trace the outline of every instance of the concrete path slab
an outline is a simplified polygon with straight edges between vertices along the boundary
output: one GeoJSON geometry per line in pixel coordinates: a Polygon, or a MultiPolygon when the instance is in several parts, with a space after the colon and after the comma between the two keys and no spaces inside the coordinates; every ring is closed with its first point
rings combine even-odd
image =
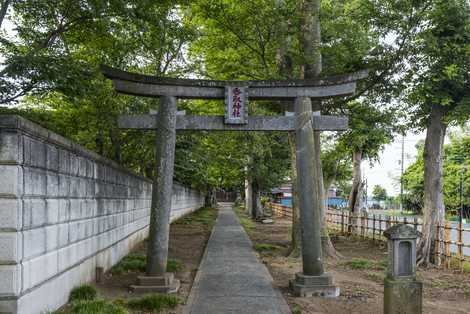
{"type": "Polygon", "coordinates": [[[186,314],[248,314],[287,314],[291,312],[281,293],[273,287],[273,280],[267,269],[258,259],[252,248],[252,244],[234,212],[231,203],[220,203],[219,214],[207,246],[187,302],[184,312],[186,314]]]}

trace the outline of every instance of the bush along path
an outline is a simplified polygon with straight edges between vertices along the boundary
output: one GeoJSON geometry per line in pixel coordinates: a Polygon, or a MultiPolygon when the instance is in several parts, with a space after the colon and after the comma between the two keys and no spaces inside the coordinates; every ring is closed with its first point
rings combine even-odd
{"type": "Polygon", "coordinates": [[[198,267],[217,216],[217,210],[212,208],[202,208],[196,212],[180,219],[171,225],[168,267],[168,271],[174,272],[177,278],[181,280],[181,287],[177,295],[149,294],[141,295],[130,292],[129,287],[137,281],[137,276],[145,274],[146,260],[146,242],[140,244],[128,255],[103,276],[102,282],[90,284],[75,288],[71,293],[69,303],[53,314],[117,314],[158,313],[182,313],[183,306],[188,296],[198,267]]]}

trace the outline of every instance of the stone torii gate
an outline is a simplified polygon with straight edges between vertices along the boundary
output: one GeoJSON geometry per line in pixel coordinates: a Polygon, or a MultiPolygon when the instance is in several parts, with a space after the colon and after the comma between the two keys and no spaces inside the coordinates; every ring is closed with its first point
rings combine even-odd
{"type": "Polygon", "coordinates": [[[172,275],[166,272],[168,250],[169,230],[175,147],[176,130],[245,131],[283,131],[296,133],[296,149],[299,195],[303,272],[296,274],[296,278],[291,283],[294,294],[300,296],[316,295],[335,296],[339,295],[339,289],[334,285],[332,276],[324,272],[322,260],[320,202],[315,191],[317,174],[313,162],[314,150],[313,131],[331,131],[347,129],[348,121],[346,117],[322,116],[314,112],[304,103],[307,98],[323,99],[354,94],[356,87],[356,81],[367,76],[367,71],[315,80],[222,81],[164,78],[131,73],[108,67],[102,66],[103,75],[112,80],[116,92],[133,95],[160,98],[160,106],[157,114],[129,115],[119,117],[119,127],[125,129],[156,130],[156,146],[157,174],[153,184],[147,270],[146,276],[139,278],[139,284],[133,288],[142,291],[172,292],[178,289],[179,283],[172,275]],[[177,98],[188,99],[225,99],[225,116],[188,116],[177,113],[177,98]],[[260,100],[294,100],[295,114],[283,116],[248,116],[247,99],[260,100]]]}

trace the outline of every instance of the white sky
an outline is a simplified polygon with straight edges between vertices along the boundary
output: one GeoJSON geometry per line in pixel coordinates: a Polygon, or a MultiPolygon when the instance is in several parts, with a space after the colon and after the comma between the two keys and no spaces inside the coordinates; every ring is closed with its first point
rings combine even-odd
{"type": "MultiPolygon", "coordinates": [[[[379,156],[379,162],[376,163],[371,167],[368,161],[362,163],[363,175],[367,180],[368,190],[368,195],[371,195],[373,187],[376,185],[380,185],[386,189],[388,195],[398,195],[400,192],[399,178],[401,171],[401,165],[402,137],[397,135],[394,142],[386,146],[379,156]]],[[[404,143],[404,170],[416,160],[417,151],[415,146],[420,140],[424,140],[425,136],[425,132],[414,134],[410,132],[405,136],[404,143]]]]}

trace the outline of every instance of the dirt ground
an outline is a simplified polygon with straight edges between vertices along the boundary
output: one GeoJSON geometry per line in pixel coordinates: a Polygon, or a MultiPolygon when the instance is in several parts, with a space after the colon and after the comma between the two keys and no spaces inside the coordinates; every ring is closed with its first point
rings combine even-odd
{"type": "MultiPolygon", "coordinates": [[[[174,259],[182,263],[183,269],[174,275],[181,281],[181,287],[177,295],[184,303],[188,296],[208,239],[217,214],[216,209],[212,209],[203,217],[198,216],[197,212],[179,220],[171,225],[170,230],[169,259],[174,259]]],[[[102,283],[95,284],[100,296],[107,300],[125,299],[137,296],[129,290],[129,286],[137,282],[137,277],[143,273],[132,272],[128,274],[116,275],[112,275],[111,272],[107,272],[102,283]]],[[[167,313],[178,314],[182,313],[183,303],[174,309],[161,311],[160,313],[167,313]]],[[[134,252],[146,252],[146,241],[135,248],[134,252]]],[[[134,312],[138,314],[144,312],[134,312]]]]}
{"type": "MultiPolygon", "coordinates": [[[[274,279],[276,285],[282,292],[295,314],[332,313],[351,313],[372,314],[383,313],[383,280],[385,272],[383,268],[361,269],[354,269],[349,262],[359,259],[364,260],[370,260],[373,265],[383,264],[387,257],[386,243],[354,238],[349,238],[338,235],[331,237],[336,248],[344,257],[340,260],[327,259],[325,267],[327,271],[333,274],[336,282],[342,291],[340,297],[335,299],[327,299],[318,297],[304,298],[294,298],[289,292],[288,287],[289,281],[294,277],[295,273],[301,271],[301,260],[297,258],[286,257],[289,245],[291,222],[285,218],[275,218],[274,224],[262,224],[258,223],[247,230],[253,242],[254,247],[274,247],[274,250],[260,250],[260,258],[267,266],[274,279]]],[[[441,313],[470,313],[470,274],[455,273],[451,271],[438,269],[420,269],[417,276],[424,284],[424,313],[436,314],[441,313]]]]}

